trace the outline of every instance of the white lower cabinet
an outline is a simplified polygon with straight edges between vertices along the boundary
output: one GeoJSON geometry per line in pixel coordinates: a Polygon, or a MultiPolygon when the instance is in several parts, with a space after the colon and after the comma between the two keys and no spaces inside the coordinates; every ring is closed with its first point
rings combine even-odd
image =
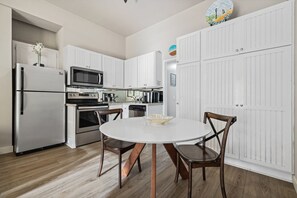
{"type": "Polygon", "coordinates": [[[187,119],[200,120],[200,84],[200,62],[191,62],[193,63],[183,64],[178,64],[177,67],[177,83],[176,81],[177,99],[176,112],[177,118],[183,118],[187,119]]]}
{"type": "MultiPolygon", "coordinates": [[[[292,170],[292,72],[291,47],[284,47],[274,49],[251,53],[225,58],[202,62],[201,70],[202,76],[202,86],[201,100],[202,112],[209,111],[217,113],[237,116],[237,121],[231,128],[227,144],[226,156],[261,167],[265,167],[291,174],[292,170]]],[[[209,145],[215,149],[218,149],[218,145],[212,141],[209,145]]],[[[245,167],[251,169],[253,168],[245,167]]]]}

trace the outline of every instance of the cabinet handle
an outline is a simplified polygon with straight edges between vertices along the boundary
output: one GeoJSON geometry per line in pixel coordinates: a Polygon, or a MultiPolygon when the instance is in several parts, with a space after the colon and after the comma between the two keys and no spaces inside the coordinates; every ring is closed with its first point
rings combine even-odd
{"type": "Polygon", "coordinates": [[[238,103],[237,105],[236,103],[236,107],[239,107],[238,103]]]}
{"type": "Polygon", "coordinates": [[[178,101],[176,104],[179,105],[178,101]]]}
{"type": "Polygon", "coordinates": [[[245,49],[242,48],[239,50],[243,51],[245,49]]]}
{"type": "Polygon", "coordinates": [[[236,52],[239,52],[239,49],[236,49],[236,52]]]}
{"type": "Polygon", "coordinates": [[[242,107],[243,107],[243,104],[239,105],[242,107]]]}

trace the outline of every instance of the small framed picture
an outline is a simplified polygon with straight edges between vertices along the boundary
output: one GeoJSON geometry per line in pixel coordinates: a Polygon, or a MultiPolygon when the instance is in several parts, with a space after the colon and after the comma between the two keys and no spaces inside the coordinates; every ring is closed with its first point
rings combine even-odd
{"type": "Polygon", "coordinates": [[[170,86],[176,87],[176,74],[170,73],[170,86]]]}

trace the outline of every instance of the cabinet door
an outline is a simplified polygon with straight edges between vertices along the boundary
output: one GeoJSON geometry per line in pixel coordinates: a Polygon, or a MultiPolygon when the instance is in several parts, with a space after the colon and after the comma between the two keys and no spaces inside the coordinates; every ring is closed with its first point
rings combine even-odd
{"type": "Polygon", "coordinates": [[[33,49],[32,45],[24,43],[16,42],[14,42],[14,55],[13,59],[15,60],[14,63],[13,67],[15,68],[16,67],[16,63],[20,63],[25,64],[32,65],[37,62],[38,59],[37,54],[36,54],[32,51],[33,49]]]}
{"type": "Polygon", "coordinates": [[[74,61],[75,66],[90,68],[90,55],[87,50],[86,50],[79,48],[76,47],[75,52],[75,63],[74,61]]]}
{"type": "Polygon", "coordinates": [[[90,68],[96,70],[102,71],[103,70],[102,65],[102,55],[98,53],[94,52],[89,52],[90,64],[90,68]]]}
{"type": "Polygon", "coordinates": [[[147,78],[146,86],[149,87],[156,87],[157,81],[157,72],[156,53],[158,52],[151,52],[153,53],[146,54],[146,61],[144,62],[146,70],[146,80],[147,78]]]}
{"type": "Polygon", "coordinates": [[[124,74],[124,61],[119,59],[115,59],[114,62],[115,60],[115,71],[114,75],[115,79],[115,88],[124,88],[124,78],[123,80],[124,74]]]}
{"type": "Polygon", "coordinates": [[[292,76],[291,47],[284,47],[275,49],[242,55],[242,60],[244,68],[244,87],[245,91],[244,98],[244,105],[246,126],[241,138],[242,160],[284,171],[291,172],[292,156],[292,107],[292,76]]]}
{"type": "MultiPolygon", "coordinates": [[[[239,139],[241,131],[240,130],[244,124],[241,113],[240,109],[236,108],[237,105],[242,97],[238,92],[242,87],[242,80],[241,71],[242,69],[239,63],[239,59],[233,56],[233,57],[222,58],[210,61],[202,62],[201,71],[201,91],[202,89],[201,97],[201,101],[202,117],[205,112],[211,112],[225,115],[236,116],[238,117],[238,121],[230,128],[226,149],[226,156],[234,158],[239,158],[239,139]]],[[[215,150],[219,151],[219,145],[216,139],[214,139],[208,142],[208,146],[209,146],[215,150]]],[[[219,122],[215,122],[215,127],[219,130],[223,128],[223,123],[219,122]]],[[[220,137],[222,140],[222,133],[220,137]]]]}
{"type": "Polygon", "coordinates": [[[200,117],[200,63],[198,62],[192,62],[194,63],[182,64],[178,64],[177,67],[176,81],[177,100],[177,104],[176,108],[177,118],[182,118],[196,120],[201,120],[200,117]]]}
{"type": "Polygon", "coordinates": [[[223,57],[238,54],[241,44],[240,38],[241,32],[241,24],[239,20],[240,19],[233,19],[233,20],[205,29],[201,31],[201,52],[202,60],[204,60],[223,57]]]}
{"type": "Polygon", "coordinates": [[[139,88],[143,88],[148,87],[148,75],[149,75],[152,73],[148,74],[148,72],[149,68],[151,63],[152,64],[153,64],[152,60],[149,60],[149,56],[147,55],[143,55],[138,57],[138,86],[139,88]]]}
{"type": "Polygon", "coordinates": [[[59,64],[58,60],[59,62],[58,55],[58,51],[56,50],[49,49],[45,48],[44,50],[43,48],[41,59],[41,63],[45,65],[45,67],[58,68],[59,68],[59,64]]]}
{"type": "Polygon", "coordinates": [[[240,48],[242,52],[248,52],[277,47],[282,46],[288,45],[292,44],[292,10],[293,10],[291,2],[285,2],[272,7],[267,8],[263,10],[253,13],[243,17],[241,22],[243,30],[242,39],[243,43],[241,48],[240,48]]]}
{"type": "Polygon", "coordinates": [[[186,63],[194,62],[196,61],[200,61],[200,32],[197,32],[190,34],[177,38],[177,62],[181,64],[186,63]]]}
{"type": "MultiPolygon", "coordinates": [[[[15,67],[15,63],[19,63],[31,65],[37,63],[38,55],[33,52],[33,46],[34,45],[20,42],[15,42],[14,40],[13,45],[14,45],[13,50],[13,67],[15,67]]],[[[41,63],[45,65],[45,67],[58,68],[59,68],[58,63],[58,52],[59,51],[51,49],[46,48],[42,49],[41,58],[41,63]]]]}
{"type": "Polygon", "coordinates": [[[64,68],[66,71],[67,72],[69,71],[71,66],[77,66],[76,63],[76,48],[73,46],[66,46],[64,49],[64,68]]]}
{"type": "Polygon", "coordinates": [[[135,58],[129,59],[125,61],[125,84],[125,88],[129,89],[133,88],[137,88],[138,74],[138,62],[137,57],[135,58]]]}
{"type": "Polygon", "coordinates": [[[103,56],[103,61],[102,59],[103,66],[103,70],[104,74],[103,79],[105,89],[106,88],[111,88],[115,87],[115,62],[114,58],[107,56],[103,56]]]}

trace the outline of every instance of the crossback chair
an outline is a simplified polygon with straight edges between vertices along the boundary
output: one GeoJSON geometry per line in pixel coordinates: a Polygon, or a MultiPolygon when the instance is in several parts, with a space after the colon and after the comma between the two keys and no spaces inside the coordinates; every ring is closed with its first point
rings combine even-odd
{"type": "Polygon", "coordinates": [[[205,171],[205,167],[220,167],[220,184],[222,196],[225,198],[227,197],[225,189],[224,176],[224,161],[227,139],[230,127],[236,122],[237,118],[235,117],[228,116],[207,112],[204,115],[204,121],[205,125],[208,121],[214,133],[208,137],[204,137],[201,141],[194,145],[176,145],[175,147],[177,151],[177,165],[176,170],[175,181],[177,184],[179,175],[179,170],[181,159],[188,165],[189,176],[188,183],[188,197],[192,197],[192,168],[202,168],[203,180],[206,180],[205,171]],[[221,151],[217,152],[210,148],[206,146],[206,142],[216,138],[219,145],[220,150],[221,151]],[[226,123],[224,128],[218,131],[215,127],[213,120],[221,121],[226,123]],[[223,133],[222,141],[219,135],[223,133]]]}
{"type": "MultiPolygon", "coordinates": [[[[97,176],[99,177],[102,175],[102,171],[104,159],[104,152],[105,150],[109,151],[118,155],[119,163],[118,161],[119,181],[119,188],[123,187],[122,186],[121,177],[121,170],[122,154],[123,154],[130,150],[134,148],[135,144],[135,143],[118,140],[110,138],[101,133],[101,156],[99,165],[98,174],[97,176]]],[[[99,122],[99,126],[100,126],[106,122],[103,118],[103,116],[115,115],[115,116],[113,120],[119,119],[118,118],[122,119],[122,114],[123,110],[121,109],[106,109],[102,110],[99,110],[95,112],[97,116],[99,122]]],[[[138,166],[139,172],[141,172],[141,168],[140,157],[138,157],[138,166]]]]}

